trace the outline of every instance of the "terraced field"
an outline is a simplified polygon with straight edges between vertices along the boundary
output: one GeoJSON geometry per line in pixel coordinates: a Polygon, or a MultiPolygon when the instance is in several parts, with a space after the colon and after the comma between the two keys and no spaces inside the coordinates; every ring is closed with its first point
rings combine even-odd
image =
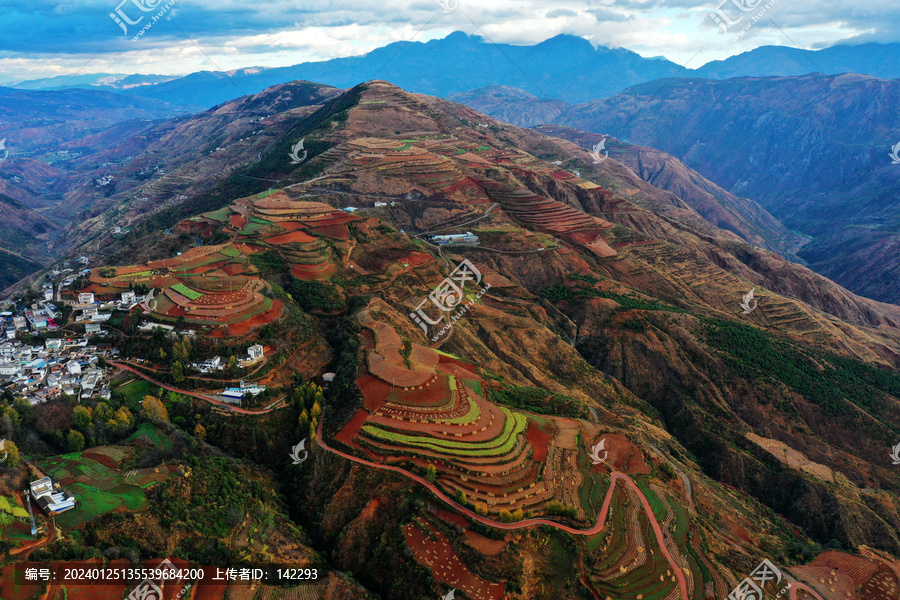
{"type": "Polygon", "coordinates": [[[293,200],[285,193],[277,192],[271,195],[263,195],[240,199],[226,208],[182,221],[175,229],[177,232],[208,237],[223,231],[235,241],[251,244],[255,251],[275,250],[283,257],[294,277],[302,280],[329,279],[337,272],[336,255],[330,244],[349,241],[349,224],[360,218],[321,202],[293,200]]]}
{"type": "MultiPolygon", "coordinates": [[[[375,319],[364,310],[359,321],[372,332],[373,341],[367,355],[368,373],[359,378],[365,405],[337,436],[337,440],[378,462],[401,466],[420,473],[434,467],[436,484],[449,494],[466,498],[469,504],[495,516],[507,510],[521,520],[526,512],[544,513],[547,503],[553,501],[572,507],[580,521],[595,517],[597,504],[581,506],[581,488],[585,486],[599,494],[603,477],[601,472],[583,476],[578,469],[584,453],[575,440],[582,436],[592,439],[596,433],[593,425],[575,420],[540,417],[493,404],[482,395],[483,384],[472,366],[413,343],[404,357],[400,335],[388,324],[375,319]]],[[[589,492],[585,497],[593,500],[594,494],[589,492]]]]}
{"type": "Polygon", "coordinates": [[[187,324],[210,329],[210,335],[243,335],[252,328],[274,321],[282,314],[282,303],[269,298],[263,293],[267,285],[258,277],[249,257],[260,250],[244,244],[227,244],[193,248],[179,256],[161,261],[152,261],[144,267],[125,267],[117,270],[114,277],[103,277],[97,268],[89,276],[91,284],[86,290],[94,292],[99,298],[112,298],[138,284],[163,290],[141,307],[156,322],[173,323],[183,316],[187,324]]]}

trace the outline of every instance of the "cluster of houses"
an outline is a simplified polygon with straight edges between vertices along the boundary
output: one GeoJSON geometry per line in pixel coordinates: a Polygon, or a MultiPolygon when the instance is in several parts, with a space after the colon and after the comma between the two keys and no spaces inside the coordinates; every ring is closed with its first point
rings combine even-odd
{"type": "Polygon", "coordinates": [[[98,365],[100,356],[115,355],[117,350],[100,350],[94,346],[89,346],[87,336],[80,339],[48,339],[41,345],[36,346],[17,340],[7,340],[0,342],[0,391],[10,390],[16,397],[24,397],[34,405],[63,394],[85,398],[96,396],[109,398],[110,390],[104,386],[105,378],[103,370],[98,365]]]}

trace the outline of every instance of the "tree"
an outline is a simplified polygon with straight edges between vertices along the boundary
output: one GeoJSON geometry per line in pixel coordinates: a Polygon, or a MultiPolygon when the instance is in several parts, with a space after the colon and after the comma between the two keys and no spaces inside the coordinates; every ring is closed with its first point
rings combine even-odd
{"type": "Polygon", "coordinates": [[[85,438],[83,434],[77,431],[73,430],[69,430],[67,438],[68,447],[71,452],[78,452],[84,449],[85,443],[85,438]]]}
{"type": "Polygon", "coordinates": [[[437,472],[436,468],[432,463],[427,466],[425,478],[430,482],[433,483],[437,480],[437,472]]]}
{"type": "Polygon", "coordinates": [[[488,513],[488,508],[486,504],[482,502],[478,502],[475,506],[475,511],[478,515],[482,516],[486,516],[488,513]]]}
{"type": "Polygon", "coordinates": [[[176,360],[172,366],[172,373],[175,383],[180,383],[185,380],[184,371],[182,364],[176,360]]]}
{"type": "Polygon", "coordinates": [[[518,508],[518,509],[512,512],[512,517],[513,521],[520,521],[524,519],[524,513],[522,508],[518,508]]]}
{"type": "Polygon", "coordinates": [[[315,402],[311,410],[311,416],[314,418],[318,418],[322,411],[321,407],[319,403],[320,402],[315,402]]]}
{"type": "Polygon", "coordinates": [[[78,405],[73,409],[73,424],[77,430],[84,432],[91,423],[92,419],[92,412],[90,408],[78,405]]]}
{"type": "Polygon", "coordinates": [[[238,373],[238,363],[237,359],[235,355],[231,355],[229,359],[228,370],[229,375],[233,377],[238,373]]]}
{"type": "Polygon", "coordinates": [[[0,465],[11,467],[17,466],[20,460],[20,456],[18,448],[16,444],[10,440],[5,440],[2,449],[0,449],[0,465]]]}
{"type": "Polygon", "coordinates": [[[512,515],[509,510],[505,509],[501,509],[499,513],[499,518],[500,522],[506,523],[510,523],[514,520],[512,515]]]}
{"type": "Polygon", "coordinates": [[[169,416],[165,405],[159,398],[147,395],[143,400],[141,404],[141,410],[145,418],[152,422],[169,422],[169,416]]]}
{"type": "Polygon", "coordinates": [[[35,410],[33,405],[26,399],[22,397],[17,397],[13,402],[13,406],[14,408],[21,418],[21,424],[28,425],[33,424],[35,410]]]}
{"type": "Polygon", "coordinates": [[[207,433],[206,429],[199,422],[194,429],[194,436],[200,440],[205,441],[207,433]]]}
{"type": "Polygon", "coordinates": [[[301,431],[306,430],[310,422],[309,417],[306,411],[307,410],[303,410],[300,415],[298,419],[299,426],[301,431]]]}
{"type": "Polygon", "coordinates": [[[114,413],[112,409],[108,403],[100,401],[102,402],[98,402],[93,412],[93,416],[96,421],[104,423],[111,419],[114,413]]]}
{"type": "Polygon", "coordinates": [[[122,435],[128,431],[134,424],[134,418],[129,410],[125,407],[120,407],[115,413],[112,418],[106,422],[108,429],[119,435],[122,435]]]}
{"type": "Polygon", "coordinates": [[[459,505],[466,506],[468,503],[467,494],[462,490],[458,489],[456,493],[456,500],[459,505]]]}

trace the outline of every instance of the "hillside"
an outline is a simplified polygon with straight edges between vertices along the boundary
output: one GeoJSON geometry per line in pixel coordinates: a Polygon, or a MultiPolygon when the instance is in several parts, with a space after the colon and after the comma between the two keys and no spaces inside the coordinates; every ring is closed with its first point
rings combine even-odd
{"type": "MultiPolygon", "coordinates": [[[[211,562],[275,552],[285,542],[295,560],[328,568],[330,583],[403,600],[456,593],[462,598],[723,598],[766,557],[790,577],[790,597],[892,598],[900,591],[900,511],[893,499],[900,481],[887,456],[900,426],[900,308],[857,297],[831,281],[710,223],[700,212],[712,207],[726,225],[737,199],[708,186],[665,156],[610,140],[610,158],[599,163],[578,143],[500,122],[459,104],[405,91],[385,81],[371,81],[312,106],[295,107],[282,85],[177,123],[155,150],[186,158],[178,169],[209,167],[210,155],[185,151],[213,129],[235,136],[216,164],[223,173],[188,201],[131,216],[132,234],[99,247],[109,263],[81,281],[82,289],[110,296],[141,285],[159,292],[116,325],[128,374],[170,386],[160,393],[176,435],[197,444],[201,458],[167,453],[171,483],[157,485],[140,524],[170,510],[181,534],[165,549],[154,533],[110,517],[88,524],[85,552],[121,538],[144,559],[169,551],[211,562]],[[213,522],[217,543],[199,544],[193,515],[177,499],[218,493],[256,507],[246,525],[229,503],[213,522]],[[264,366],[209,376],[185,366],[216,354],[238,353],[255,341],[268,347],[264,366]],[[231,409],[210,396],[238,377],[273,388],[265,398],[231,409]],[[265,141],[240,140],[252,106],[281,108],[267,117],[265,141]],[[193,328],[202,335],[174,338],[137,324],[142,320],[193,328]],[[668,166],[661,177],[685,196],[655,187],[643,169],[652,158],[668,166]],[[471,231],[478,243],[442,244],[428,234],[471,231]],[[310,455],[301,466],[286,459],[303,439],[310,455]],[[752,287],[759,305],[745,315],[739,302],[752,287]],[[336,375],[324,391],[311,382],[327,371],[336,375]],[[244,474],[244,459],[260,465],[258,477],[244,474]],[[290,154],[302,138],[306,152],[299,161],[290,154]],[[261,496],[285,498],[283,511],[261,496]],[[180,474],[184,465],[197,471],[193,481],[180,474]],[[235,462],[211,460],[220,451],[235,462]]],[[[14,441],[44,463],[70,468],[52,434],[30,437],[23,428],[14,441]]],[[[137,406],[123,384],[113,402],[137,406]]],[[[95,222],[112,222],[119,208],[111,205],[95,222]]],[[[60,402],[60,422],[75,409],[60,402]]]]}

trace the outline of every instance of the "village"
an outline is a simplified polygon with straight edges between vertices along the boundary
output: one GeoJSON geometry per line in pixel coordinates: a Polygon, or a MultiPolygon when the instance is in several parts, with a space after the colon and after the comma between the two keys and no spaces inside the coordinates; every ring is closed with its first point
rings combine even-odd
{"type": "Polygon", "coordinates": [[[68,278],[58,284],[44,283],[39,299],[22,306],[8,305],[6,310],[0,313],[0,330],[3,334],[0,344],[0,391],[6,395],[25,398],[33,405],[63,395],[76,397],[80,400],[96,396],[109,399],[110,393],[106,373],[106,359],[117,357],[118,351],[110,341],[92,343],[92,340],[104,339],[108,332],[102,326],[116,310],[128,311],[138,303],[138,298],[134,292],[123,293],[117,301],[97,303],[93,294],[78,294],[68,301],[60,300],[59,288],[72,283],[68,278]],[[62,314],[75,314],[74,320],[65,327],[60,327],[59,320],[62,314]]]}

